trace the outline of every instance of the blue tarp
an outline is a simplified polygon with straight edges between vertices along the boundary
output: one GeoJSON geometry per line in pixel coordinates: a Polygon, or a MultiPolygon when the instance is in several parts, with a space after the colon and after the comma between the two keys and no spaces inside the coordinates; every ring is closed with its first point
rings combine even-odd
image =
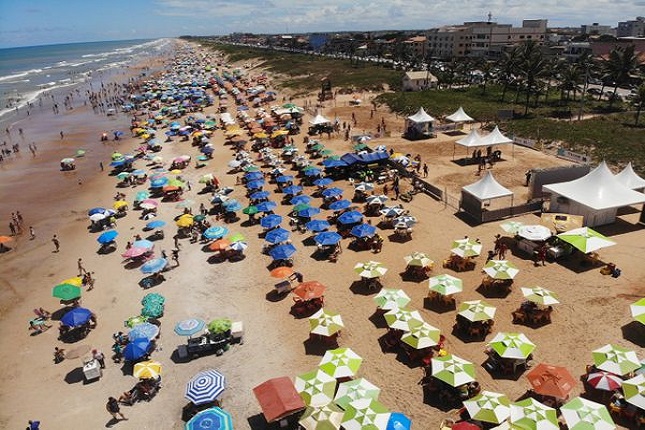
{"type": "Polygon", "coordinates": [[[351,153],[347,153],[341,157],[341,161],[343,161],[349,165],[360,164],[369,164],[378,162],[387,159],[390,155],[386,152],[374,152],[370,153],[360,154],[351,153]]]}

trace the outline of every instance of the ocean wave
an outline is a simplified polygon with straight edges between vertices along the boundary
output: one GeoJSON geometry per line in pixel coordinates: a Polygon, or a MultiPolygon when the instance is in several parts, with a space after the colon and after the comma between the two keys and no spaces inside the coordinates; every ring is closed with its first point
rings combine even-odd
{"type": "Polygon", "coordinates": [[[30,79],[21,79],[23,80],[18,79],[20,80],[7,81],[3,81],[3,84],[8,84],[25,83],[30,82],[30,79]]]}
{"type": "Polygon", "coordinates": [[[3,76],[0,77],[0,82],[1,82],[14,79],[23,77],[28,75],[33,74],[39,73],[43,71],[43,69],[33,69],[17,73],[15,74],[3,76]]]}
{"type": "Polygon", "coordinates": [[[62,88],[77,84],[75,83],[70,83],[58,85],[54,82],[53,86],[45,88],[41,85],[40,89],[24,93],[19,103],[11,107],[0,110],[0,118],[7,114],[14,112],[16,107],[21,108],[25,107],[30,103],[34,101],[44,92],[62,88]]]}

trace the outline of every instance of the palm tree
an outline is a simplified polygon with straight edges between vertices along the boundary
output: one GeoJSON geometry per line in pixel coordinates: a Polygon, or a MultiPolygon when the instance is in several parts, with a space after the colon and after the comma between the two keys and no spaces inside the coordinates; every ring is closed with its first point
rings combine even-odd
{"type": "Polygon", "coordinates": [[[483,59],[475,66],[482,72],[481,79],[482,94],[486,94],[486,87],[489,80],[491,79],[493,71],[493,66],[494,66],[492,62],[485,59],[483,59]]]}
{"type": "Polygon", "coordinates": [[[614,90],[610,99],[609,106],[611,107],[616,99],[617,90],[620,85],[628,82],[630,77],[630,73],[636,70],[639,64],[638,58],[635,54],[635,49],[634,45],[629,45],[625,47],[617,47],[611,50],[609,54],[609,58],[605,61],[605,67],[607,72],[607,76],[614,82],[614,90]]]}
{"type": "Polygon", "coordinates": [[[517,72],[517,67],[519,60],[519,48],[515,48],[511,51],[504,51],[501,59],[498,63],[498,80],[502,83],[503,87],[501,102],[504,102],[506,93],[511,83],[515,81],[515,77],[517,72]]]}
{"type": "Polygon", "coordinates": [[[638,126],[641,112],[645,104],[645,84],[642,84],[637,88],[634,102],[636,105],[637,109],[635,121],[635,125],[638,126]]]}
{"type": "Polygon", "coordinates": [[[528,41],[520,47],[520,58],[518,68],[524,79],[526,95],[525,108],[525,115],[528,115],[531,93],[538,93],[539,86],[538,82],[547,72],[546,62],[538,44],[534,41],[528,41]]]}
{"type": "Polygon", "coordinates": [[[566,93],[566,99],[568,102],[570,98],[569,96],[570,92],[573,92],[573,100],[575,101],[579,83],[582,81],[582,74],[579,65],[574,63],[566,63],[561,67],[559,75],[560,81],[561,98],[563,100],[566,93]]]}
{"type": "Polygon", "coordinates": [[[582,119],[582,115],[584,110],[584,105],[589,84],[590,77],[598,70],[597,65],[592,56],[589,52],[585,52],[577,58],[576,63],[579,67],[583,75],[584,80],[579,112],[578,115],[578,120],[582,119]]]}

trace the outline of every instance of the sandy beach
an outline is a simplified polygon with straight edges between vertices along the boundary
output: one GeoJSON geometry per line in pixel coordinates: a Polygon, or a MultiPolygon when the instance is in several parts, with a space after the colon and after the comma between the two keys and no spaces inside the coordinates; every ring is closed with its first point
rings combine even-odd
{"type": "MultiPolygon", "coordinates": [[[[131,210],[116,222],[118,252],[98,255],[97,233],[89,231],[88,209],[98,206],[110,208],[116,191],[124,192],[129,203],[146,185],[116,189],[117,179],[109,174],[110,154],[131,152],[143,142],[127,133],[121,141],[99,142],[102,131],[129,130],[130,118],[126,112],[109,118],[82,107],[62,115],[41,112],[12,125],[11,141],[21,143],[21,155],[0,163],[1,234],[7,234],[12,212],[19,210],[37,235],[32,241],[27,231],[8,244],[11,250],[0,255],[0,335],[4,341],[0,354],[0,428],[25,428],[29,419],[41,420],[43,430],[78,428],[99,429],[112,424],[104,403],[133,387],[137,380],[108,358],[101,380],[84,384],[80,357],[53,364],[53,347],[74,348],[85,344],[111,355],[112,333],[124,330],[123,320],[140,313],[142,296],[153,291],[166,297],[160,338],[151,357],[163,365],[163,387],[153,400],[121,408],[128,420],[113,425],[123,429],[181,429],[185,383],[200,370],[215,368],[227,377],[228,386],[223,396],[223,408],[232,414],[235,428],[259,430],[266,428],[252,389],[269,378],[283,376],[293,377],[316,368],[324,351],[308,342],[309,324],[306,318],[295,318],[290,312],[294,300],[289,295],[280,301],[268,300],[276,279],[269,276],[270,257],[260,252],[264,243],[261,225],[246,226],[239,221],[227,225],[231,233],[243,233],[248,244],[245,260],[216,262],[198,245],[181,238],[180,264],[164,273],[166,281],[146,291],[138,285],[144,276],[136,267],[128,269],[120,255],[136,234],[147,235],[139,211],[131,210]],[[95,289],[83,292],[82,305],[97,313],[98,325],[85,339],[69,345],[58,341],[57,320],[49,331],[31,337],[27,328],[35,307],[55,312],[61,308],[50,289],[62,280],[77,275],[77,259],[82,257],[85,268],[95,274],[95,289]],[[172,332],[176,322],[191,317],[209,320],[224,317],[244,322],[245,340],[219,356],[213,355],[178,363],[174,351],[186,340],[172,332]],[[59,160],[82,148],[88,150],[73,172],[59,172],[59,160]],[[25,146],[34,141],[43,149],[33,158],[25,146]],[[53,235],[60,237],[61,251],[54,254],[53,235]],[[15,129],[25,129],[22,141],[15,129]],[[59,131],[64,129],[66,137],[61,141],[59,131]]],[[[381,253],[348,249],[349,239],[343,239],[343,251],[337,263],[312,259],[311,233],[291,232],[291,240],[297,249],[293,266],[307,280],[317,280],[326,285],[325,308],[341,313],[345,325],[339,346],[350,347],[365,359],[358,374],[381,388],[380,401],[391,410],[403,412],[412,419],[414,429],[437,429],[442,420],[455,414],[424,403],[421,367],[410,367],[402,355],[383,351],[378,340],[388,331],[383,320],[375,314],[374,294],[357,287],[354,264],[375,259],[390,269],[381,281],[386,288],[402,288],[412,299],[409,306],[446,336],[445,350],[475,363],[478,381],[484,389],[506,394],[513,402],[531,388],[524,375],[514,379],[494,377],[483,368],[486,344],[498,332],[523,332],[537,345],[533,361],[565,366],[577,379],[593,361],[591,351],[611,342],[636,351],[640,359],[645,358],[643,331],[634,330],[628,305],[645,296],[645,268],[641,262],[645,249],[645,229],[637,224],[640,208],[623,210],[617,223],[596,229],[618,244],[600,251],[603,262],[615,262],[623,272],[619,279],[601,275],[598,267],[583,270],[575,263],[548,262],[545,267],[535,267],[530,257],[512,248],[507,258],[521,269],[508,297],[486,297],[479,288],[486,251],[493,248],[494,235],[502,232],[499,221],[473,227],[455,215],[455,209],[422,194],[408,203],[398,202],[419,220],[409,242],[392,241],[392,230],[378,231],[386,239],[381,253]],[[456,296],[458,302],[482,299],[497,307],[494,330],[484,341],[466,342],[453,333],[456,310],[441,312],[427,308],[428,281],[404,281],[400,274],[406,267],[403,257],[417,250],[426,253],[436,262],[432,275],[447,273],[464,279],[464,291],[456,296]],[[551,324],[536,328],[513,324],[511,314],[522,302],[521,286],[541,286],[555,291],[561,303],[555,307],[551,324]],[[467,236],[481,239],[484,254],[476,259],[476,270],[457,273],[440,265],[449,256],[451,241],[467,236]]],[[[457,197],[462,186],[478,181],[476,166],[462,167],[452,163],[454,137],[443,135],[427,141],[409,142],[399,137],[404,120],[380,107],[370,119],[370,99],[377,94],[360,94],[365,100],[361,107],[348,106],[353,95],[340,96],[321,107],[325,116],[349,122],[353,112],[357,120],[356,131],[374,132],[382,117],[392,136],[372,140],[370,146],[382,145],[402,153],[419,154],[429,167],[429,180],[457,197]]],[[[210,206],[211,194],[202,192],[199,177],[212,172],[223,186],[234,187],[233,196],[246,205],[245,191],[227,165],[235,153],[219,128],[210,138],[216,152],[205,168],[196,169],[194,161],[180,174],[193,185],[182,197],[210,206]]],[[[530,168],[563,165],[566,161],[517,145],[511,155],[492,169],[498,181],[525,199],[524,172],[530,168]]],[[[167,221],[165,239],[155,242],[155,254],[173,249],[174,218],[182,212],[171,202],[160,203],[158,219],[167,221]]],[[[167,161],[184,154],[197,158],[197,149],[175,137],[171,143],[164,143],[160,155],[167,161]]],[[[352,144],[335,135],[319,138],[325,146],[340,155],[352,151],[352,144]]],[[[303,154],[303,141],[311,114],[305,114],[301,134],[292,137],[303,154]]],[[[538,215],[525,215],[512,219],[529,225],[539,223],[538,215]]],[[[344,189],[346,199],[354,193],[349,181],[336,181],[334,185],[344,189]]],[[[279,204],[275,212],[285,217],[292,206],[279,204]]],[[[274,184],[267,184],[272,200],[279,201],[274,184]]],[[[286,102],[289,94],[278,92],[277,105],[286,102]]],[[[148,169],[145,160],[137,160],[134,168],[148,169]]],[[[262,70],[245,70],[247,76],[258,76],[262,70]]],[[[290,101],[302,106],[311,96],[290,101]]],[[[203,114],[215,114],[218,101],[203,114]]],[[[571,395],[583,393],[580,382],[571,395]]],[[[305,194],[311,194],[316,187],[305,187],[305,194]]],[[[325,209],[316,219],[332,214],[325,209]]],[[[411,185],[402,179],[403,190],[411,185]]]]}

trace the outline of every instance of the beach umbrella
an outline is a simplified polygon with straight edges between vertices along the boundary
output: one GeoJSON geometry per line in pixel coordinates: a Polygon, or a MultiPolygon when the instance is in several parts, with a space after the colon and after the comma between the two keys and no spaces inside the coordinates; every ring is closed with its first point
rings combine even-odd
{"type": "Polygon", "coordinates": [[[522,222],[512,221],[508,221],[501,224],[500,225],[503,231],[504,231],[511,234],[516,234],[520,228],[524,225],[522,222]]]}
{"type": "Polygon", "coordinates": [[[291,244],[285,244],[283,245],[279,245],[269,251],[269,255],[275,260],[282,260],[290,258],[296,252],[296,248],[291,244]]]}
{"type": "Polygon", "coordinates": [[[309,204],[302,203],[295,205],[292,209],[292,211],[297,213],[298,212],[302,210],[304,210],[310,207],[310,205],[309,204]]]}
{"type": "Polygon", "coordinates": [[[560,303],[553,292],[547,289],[540,287],[522,287],[521,289],[524,296],[527,300],[542,305],[551,305],[560,303]]]}
{"type": "Polygon", "coordinates": [[[320,169],[316,168],[309,168],[304,170],[305,176],[312,177],[319,176],[323,173],[322,172],[320,169]]]}
{"type": "Polygon", "coordinates": [[[147,191],[138,191],[135,196],[134,201],[136,202],[140,202],[150,197],[150,193],[147,191]]]}
{"type": "Polygon", "coordinates": [[[227,240],[232,243],[234,242],[243,241],[245,240],[245,237],[240,233],[235,233],[227,237],[227,240]]]}
{"type": "Polygon", "coordinates": [[[616,243],[603,235],[588,227],[581,227],[557,235],[557,237],[573,246],[584,253],[590,253],[602,248],[615,245],[616,243]]]}
{"type": "Polygon", "coordinates": [[[101,244],[106,244],[111,242],[115,240],[115,239],[118,235],[118,232],[115,230],[108,230],[100,235],[97,239],[97,241],[101,244]]]}
{"type": "Polygon", "coordinates": [[[144,306],[148,304],[154,303],[157,304],[164,305],[165,301],[165,299],[161,294],[157,293],[148,293],[142,298],[141,303],[144,306]]]}
{"type": "Polygon", "coordinates": [[[151,360],[140,362],[135,364],[133,370],[133,376],[140,379],[158,379],[162,371],[162,367],[161,363],[151,360]]]}
{"type": "Polygon", "coordinates": [[[398,412],[393,412],[395,413],[391,413],[386,429],[387,430],[411,430],[412,423],[411,419],[402,413],[398,412]]]}
{"type": "Polygon", "coordinates": [[[382,263],[373,261],[369,261],[364,263],[357,263],[354,268],[354,270],[357,274],[363,278],[369,278],[367,279],[377,278],[384,275],[388,270],[382,263]]]}
{"type": "Polygon", "coordinates": [[[140,271],[145,274],[151,274],[160,272],[167,266],[168,262],[165,258],[155,258],[150,260],[149,260],[140,267],[140,271]]]}
{"type": "Polygon", "coordinates": [[[432,347],[438,345],[440,338],[440,330],[437,328],[425,322],[418,323],[416,322],[410,322],[409,325],[410,330],[401,337],[401,341],[416,349],[422,349],[432,347]]]}
{"type": "Polygon", "coordinates": [[[354,189],[358,191],[367,192],[374,190],[374,184],[369,182],[362,182],[355,184],[354,189]]]}
{"type": "Polygon", "coordinates": [[[620,389],[623,383],[623,379],[619,376],[609,372],[601,371],[591,373],[587,377],[587,383],[591,386],[596,389],[607,391],[612,391],[620,389]]]}
{"type": "Polygon", "coordinates": [[[243,168],[243,171],[248,172],[259,171],[260,169],[256,166],[252,164],[249,164],[243,168]]]}
{"type": "Polygon", "coordinates": [[[144,316],[151,318],[158,318],[162,316],[164,312],[164,307],[162,304],[154,303],[150,303],[143,306],[141,313],[143,317],[144,316]]]}
{"type": "Polygon", "coordinates": [[[384,195],[373,195],[375,196],[371,196],[367,197],[366,202],[369,205],[381,205],[385,203],[388,199],[388,197],[384,195]]]}
{"type": "Polygon", "coordinates": [[[148,249],[135,247],[133,246],[125,251],[121,256],[127,259],[134,258],[141,256],[145,254],[150,251],[148,249]]]}
{"type": "Polygon", "coordinates": [[[74,277],[63,280],[58,284],[69,284],[80,287],[83,285],[83,281],[82,277],[74,277]]]}
{"type": "Polygon", "coordinates": [[[560,411],[569,430],[614,430],[616,427],[607,409],[604,405],[591,401],[581,397],[576,397],[561,407],[560,411]]]}
{"type": "Polygon", "coordinates": [[[230,200],[224,203],[224,209],[228,212],[235,212],[241,210],[243,207],[241,203],[239,201],[235,200],[230,200]]]}
{"type": "Polygon", "coordinates": [[[128,172],[121,172],[116,175],[116,178],[122,181],[130,176],[130,173],[128,172]]]}
{"type": "Polygon", "coordinates": [[[295,195],[302,192],[303,191],[303,187],[295,185],[291,185],[286,187],[282,190],[284,194],[289,195],[295,195]]]}
{"type": "Polygon", "coordinates": [[[404,212],[405,211],[401,208],[397,207],[386,207],[382,209],[378,212],[383,216],[389,218],[397,217],[403,214],[404,212]]]}
{"type": "Polygon", "coordinates": [[[197,374],[187,383],[185,391],[185,398],[192,402],[193,404],[198,405],[215,401],[222,395],[226,388],[226,379],[224,375],[213,369],[208,369],[197,374]]]}
{"type": "Polygon", "coordinates": [[[343,190],[339,188],[335,187],[331,188],[329,188],[322,191],[321,195],[326,198],[330,198],[339,196],[343,194],[343,190]]]}
{"type": "Polygon", "coordinates": [[[577,381],[565,367],[542,363],[538,363],[526,376],[533,389],[536,393],[541,395],[563,399],[567,398],[571,391],[575,388],[577,381]]]}
{"type": "Polygon", "coordinates": [[[309,204],[311,200],[311,197],[307,195],[299,195],[292,197],[290,200],[290,204],[295,205],[305,204],[309,204]]]}
{"type": "Polygon", "coordinates": [[[463,359],[455,355],[448,354],[444,356],[434,357],[431,360],[432,376],[448,384],[453,387],[456,387],[475,381],[475,369],[473,363],[463,359]]]}
{"type": "Polygon", "coordinates": [[[411,325],[415,323],[422,323],[424,322],[421,315],[418,311],[401,308],[396,308],[390,310],[383,315],[389,328],[405,331],[411,331],[411,325]]]}
{"type": "MultiPolygon", "coordinates": [[[[333,183],[334,182],[333,179],[326,177],[322,178],[320,178],[313,181],[313,184],[316,186],[321,187],[325,187],[333,183]]],[[[318,171],[320,175],[320,171],[318,169],[318,171]]]]}
{"type": "Polygon", "coordinates": [[[116,210],[120,210],[118,209],[124,208],[128,206],[128,202],[127,202],[123,200],[119,200],[114,202],[113,207],[116,210]]]}
{"type": "Polygon", "coordinates": [[[394,289],[382,288],[379,292],[373,299],[379,309],[386,310],[390,310],[400,308],[404,308],[411,300],[409,296],[401,289],[394,289]]]}
{"type": "Polygon", "coordinates": [[[431,260],[427,254],[420,252],[414,252],[410,255],[403,257],[408,266],[423,267],[427,267],[433,264],[433,260],[431,260]]]}
{"type": "Polygon", "coordinates": [[[214,174],[212,173],[208,173],[210,174],[205,174],[200,177],[198,181],[200,183],[204,184],[217,181],[216,180],[216,178],[214,174]]]}
{"type": "Polygon", "coordinates": [[[340,429],[341,424],[344,412],[340,407],[333,403],[331,403],[318,407],[307,407],[304,413],[299,420],[300,426],[307,430],[336,430],[340,429]]]}
{"type": "Polygon", "coordinates": [[[340,215],[337,220],[340,224],[352,224],[357,223],[362,221],[363,217],[363,216],[360,212],[356,211],[349,211],[340,215]]]}
{"type": "Polygon", "coordinates": [[[212,205],[213,204],[222,204],[230,200],[230,197],[226,195],[220,194],[215,194],[211,200],[212,205]]]}
{"type": "Polygon", "coordinates": [[[506,260],[490,260],[483,266],[483,271],[488,274],[491,278],[505,280],[512,279],[519,273],[519,269],[512,263],[506,260]]]}
{"type": "Polygon", "coordinates": [[[206,216],[201,214],[198,214],[193,217],[193,221],[197,222],[201,222],[205,220],[206,218],[206,216]]]}
{"type": "Polygon", "coordinates": [[[218,407],[213,407],[199,412],[190,419],[185,425],[184,430],[233,430],[234,427],[230,413],[218,407]]]}
{"type": "Polygon", "coordinates": [[[261,190],[264,184],[264,180],[252,180],[254,181],[247,182],[246,187],[249,190],[261,190]]]}
{"type": "Polygon", "coordinates": [[[376,232],[376,227],[369,224],[360,224],[355,226],[351,229],[350,234],[358,238],[363,238],[372,237],[376,232]]]}
{"type": "Polygon", "coordinates": [[[132,243],[132,247],[137,248],[142,248],[148,250],[154,248],[154,243],[151,241],[144,239],[139,239],[141,240],[137,240],[132,243]]]}
{"type": "Polygon", "coordinates": [[[318,208],[313,207],[309,207],[304,209],[297,212],[298,216],[304,218],[310,218],[320,213],[322,211],[318,208]]]}
{"type": "Polygon", "coordinates": [[[281,224],[282,220],[282,217],[276,214],[270,214],[266,216],[265,216],[260,220],[260,224],[263,228],[270,229],[274,228],[281,224]]]}
{"type": "Polygon", "coordinates": [[[147,322],[136,325],[131,329],[128,334],[128,338],[132,341],[136,339],[144,338],[149,340],[153,340],[158,336],[160,331],[158,326],[147,322]]]}
{"type": "Polygon", "coordinates": [[[339,159],[336,159],[332,157],[326,159],[322,161],[322,165],[326,168],[330,168],[328,169],[334,168],[347,166],[347,163],[339,159]]]}
{"type": "Polygon", "coordinates": [[[645,324],[645,298],[642,298],[630,305],[631,313],[634,319],[642,324],[645,324]]]}
{"type": "Polygon", "coordinates": [[[473,301],[466,301],[460,304],[458,311],[458,315],[460,315],[472,322],[489,320],[494,318],[496,310],[496,308],[490,305],[482,300],[475,300],[473,301]]]}
{"type": "Polygon", "coordinates": [[[276,244],[287,241],[289,239],[290,233],[289,231],[283,228],[279,227],[272,230],[266,233],[265,237],[265,241],[272,244],[276,244]]]}
{"type": "Polygon", "coordinates": [[[335,378],[342,378],[355,376],[362,363],[363,359],[350,348],[338,348],[331,350],[327,350],[324,355],[319,364],[319,369],[335,378]]]}
{"type": "Polygon", "coordinates": [[[220,251],[224,250],[229,247],[231,243],[229,240],[225,239],[219,239],[209,245],[209,249],[213,251],[220,251]]]}
{"type": "Polygon", "coordinates": [[[256,205],[257,209],[261,212],[270,212],[277,207],[277,203],[276,203],[272,201],[264,201],[256,205]]]}
{"type": "Polygon", "coordinates": [[[495,424],[499,424],[510,416],[510,400],[503,394],[487,391],[483,391],[478,395],[471,399],[462,401],[472,419],[495,424]]]}
{"type": "Polygon", "coordinates": [[[146,199],[142,201],[139,205],[141,208],[149,210],[157,208],[159,204],[156,200],[148,199],[146,199]]]}
{"type": "Polygon", "coordinates": [[[230,248],[231,249],[238,252],[242,252],[246,249],[248,248],[248,244],[246,242],[242,241],[235,241],[231,243],[230,248]]]}
{"type": "Polygon", "coordinates": [[[251,199],[256,200],[260,200],[267,199],[270,195],[271,193],[268,191],[259,191],[252,193],[250,196],[251,199]]]}
{"type": "Polygon", "coordinates": [[[68,284],[62,283],[64,284],[59,284],[54,287],[52,291],[52,296],[60,299],[66,301],[73,300],[81,297],[82,290],[79,286],[68,284]]]}
{"type": "Polygon", "coordinates": [[[343,199],[342,200],[338,200],[330,204],[329,207],[332,210],[340,210],[345,209],[351,206],[351,202],[349,200],[343,199]]]}
{"type": "Polygon", "coordinates": [[[205,326],[205,321],[195,318],[183,320],[177,323],[174,328],[175,333],[181,336],[191,336],[203,330],[205,326]]]}
{"type": "Polygon", "coordinates": [[[212,334],[220,334],[225,333],[231,330],[232,324],[232,320],[225,318],[221,318],[219,319],[215,319],[208,323],[207,327],[208,331],[212,334]]]}
{"type": "Polygon", "coordinates": [[[123,351],[123,356],[125,360],[134,361],[138,360],[147,355],[151,347],[151,343],[149,339],[145,338],[136,338],[138,339],[131,340],[126,346],[123,351]]]}
{"type": "Polygon", "coordinates": [[[179,218],[176,222],[176,225],[181,228],[189,227],[193,225],[194,223],[194,219],[192,215],[191,216],[187,216],[183,215],[183,216],[179,218]]]}
{"type": "Polygon", "coordinates": [[[413,226],[418,222],[417,218],[412,216],[406,215],[405,215],[393,219],[393,223],[395,228],[409,228],[413,226]]]}
{"type": "Polygon", "coordinates": [[[622,388],[624,395],[624,397],[627,402],[636,406],[645,412],[645,375],[640,374],[623,382],[622,384],[622,388]]]}
{"type": "Polygon", "coordinates": [[[209,240],[212,240],[224,237],[229,231],[226,227],[220,226],[213,226],[208,228],[202,233],[203,237],[209,240]]]}
{"type": "Polygon", "coordinates": [[[250,181],[264,179],[264,174],[263,176],[262,172],[256,171],[252,171],[254,172],[248,172],[244,174],[244,178],[248,181],[250,181]]]}
{"type": "Polygon", "coordinates": [[[87,323],[92,315],[92,311],[88,309],[80,307],[76,307],[69,311],[62,317],[60,321],[65,325],[71,327],[76,327],[87,323]]]}
{"type": "Polygon", "coordinates": [[[322,406],[331,403],[333,399],[337,383],[336,379],[320,369],[317,369],[312,371],[296,376],[294,386],[306,405],[311,406],[322,406]]]}
{"type": "Polygon", "coordinates": [[[518,333],[500,332],[492,339],[488,345],[501,357],[515,359],[525,359],[532,353],[536,346],[533,342],[531,342],[523,333],[518,333]]]}
{"type": "Polygon", "coordinates": [[[341,316],[337,313],[321,308],[309,318],[310,328],[310,333],[328,337],[333,335],[340,331],[344,326],[341,316]]]}
{"type": "Polygon", "coordinates": [[[362,378],[359,378],[344,382],[338,385],[338,389],[333,402],[345,410],[351,402],[355,400],[364,398],[378,400],[380,389],[366,379],[362,378]]]}
{"type": "Polygon", "coordinates": [[[440,294],[445,295],[449,295],[457,293],[463,291],[463,281],[456,277],[446,274],[442,274],[429,278],[429,290],[434,291],[440,294]]]}
{"type": "Polygon", "coordinates": [[[550,229],[544,226],[540,225],[524,225],[519,227],[516,234],[521,237],[531,241],[544,241],[548,239],[552,236],[550,229]]]}
{"type": "Polygon", "coordinates": [[[451,247],[451,253],[459,256],[464,258],[467,257],[472,257],[480,255],[482,250],[482,244],[471,240],[466,238],[453,241],[451,247]]]}
{"type": "Polygon", "coordinates": [[[154,220],[146,224],[145,228],[149,230],[160,228],[165,226],[166,224],[166,222],[162,220],[154,220]]]}
{"type": "Polygon", "coordinates": [[[559,430],[559,425],[557,415],[557,411],[553,408],[547,406],[532,398],[529,398],[510,404],[510,422],[513,428],[524,430],[559,430]]]}
{"type": "Polygon", "coordinates": [[[294,274],[294,270],[291,268],[282,266],[271,270],[270,275],[271,276],[275,278],[286,278],[294,274]]]}
{"type": "Polygon", "coordinates": [[[592,351],[594,362],[598,369],[607,371],[618,375],[623,376],[636,370],[641,366],[637,356],[635,352],[619,346],[617,345],[608,344],[598,349],[592,351]]]}
{"type": "Polygon", "coordinates": [[[295,178],[291,175],[281,175],[276,178],[276,182],[279,183],[286,183],[293,182],[295,178]]]}
{"type": "Polygon", "coordinates": [[[317,281],[308,281],[300,284],[293,290],[293,294],[301,300],[303,301],[307,301],[319,298],[324,296],[324,292],[327,287],[319,282],[317,281]]]}
{"type": "Polygon", "coordinates": [[[98,222],[108,217],[107,216],[105,213],[96,213],[89,216],[90,221],[94,222],[98,222]]]}
{"type": "Polygon", "coordinates": [[[330,226],[329,221],[325,220],[314,219],[306,223],[305,226],[309,231],[316,232],[322,232],[327,230],[330,226]]]}
{"type": "Polygon", "coordinates": [[[347,407],[343,418],[342,425],[345,430],[386,430],[390,416],[389,410],[382,404],[375,400],[367,398],[355,400],[349,403],[347,407]]]}
{"type": "Polygon", "coordinates": [[[141,315],[130,317],[124,322],[124,326],[131,328],[135,327],[135,326],[144,322],[147,322],[149,318],[145,316],[141,315]]]}

